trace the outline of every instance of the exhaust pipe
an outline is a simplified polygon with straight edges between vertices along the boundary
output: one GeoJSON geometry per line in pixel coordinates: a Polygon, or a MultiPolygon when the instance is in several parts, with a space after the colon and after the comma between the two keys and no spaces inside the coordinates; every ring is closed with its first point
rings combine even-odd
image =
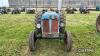
{"type": "Polygon", "coordinates": [[[59,12],[60,13],[62,6],[62,0],[58,0],[58,8],[57,8],[59,12]]]}

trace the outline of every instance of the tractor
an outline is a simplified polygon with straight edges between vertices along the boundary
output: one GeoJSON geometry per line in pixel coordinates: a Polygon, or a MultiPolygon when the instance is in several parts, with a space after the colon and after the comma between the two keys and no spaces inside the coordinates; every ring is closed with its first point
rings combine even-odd
{"type": "Polygon", "coordinates": [[[58,0],[58,6],[57,10],[52,9],[54,8],[49,7],[48,10],[43,10],[39,12],[36,14],[35,23],[35,29],[30,32],[29,37],[29,50],[31,51],[35,51],[36,49],[36,43],[37,39],[61,39],[59,40],[63,39],[65,48],[65,50],[69,52],[70,50],[71,52],[72,46],[72,42],[71,33],[65,30],[66,24],[66,16],[65,18],[64,13],[62,9],[61,10],[62,6],[61,8],[62,4],[62,0],[58,0]]]}
{"type": "Polygon", "coordinates": [[[43,12],[38,12],[40,13],[36,14],[35,25],[35,29],[33,32],[32,30],[29,36],[29,50],[31,51],[35,51],[36,47],[36,43],[37,39],[63,39],[63,40],[65,44],[65,50],[69,52],[70,50],[71,52],[72,46],[72,42],[71,33],[65,30],[66,22],[66,20],[63,14],[64,13],[58,13],[55,11],[41,11],[43,12]]]}
{"type": "Polygon", "coordinates": [[[96,26],[97,32],[100,32],[100,13],[99,16],[97,18],[96,22],[96,26]]]}
{"type": "Polygon", "coordinates": [[[27,8],[26,10],[26,14],[35,14],[35,9],[31,8],[27,8]]]}
{"type": "Polygon", "coordinates": [[[66,14],[74,14],[75,12],[76,10],[77,12],[77,9],[72,7],[67,7],[65,11],[68,13],[66,14]]]}
{"type": "Polygon", "coordinates": [[[21,12],[18,8],[14,8],[11,13],[12,14],[20,14],[21,12]]]}
{"type": "Polygon", "coordinates": [[[88,8],[86,7],[81,6],[79,9],[80,13],[83,14],[87,14],[88,13],[89,15],[90,12],[88,8]]]}
{"type": "Polygon", "coordinates": [[[5,9],[7,8],[0,8],[0,14],[8,14],[7,10],[5,9]]]}

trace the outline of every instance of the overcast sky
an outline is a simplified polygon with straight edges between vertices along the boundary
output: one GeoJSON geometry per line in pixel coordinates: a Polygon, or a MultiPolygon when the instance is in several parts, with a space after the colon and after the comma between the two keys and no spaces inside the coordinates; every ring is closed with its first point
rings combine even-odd
{"type": "Polygon", "coordinates": [[[8,0],[0,0],[0,7],[9,7],[9,5],[8,0]]]}

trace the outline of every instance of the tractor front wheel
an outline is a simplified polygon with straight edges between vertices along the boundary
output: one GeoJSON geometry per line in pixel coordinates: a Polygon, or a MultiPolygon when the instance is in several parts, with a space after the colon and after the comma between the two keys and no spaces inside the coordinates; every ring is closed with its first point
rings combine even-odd
{"type": "Polygon", "coordinates": [[[97,32],[100,32],[100,14],[97,18],[96,22],[96,26],[97,32]]]}
{"type": "Polygon", "coordinates": [[[35,45],[36,40],[36,36],[34,32],[32,31],[29,36],[29,49],[30,51],[34,51],[36,48],[36,43],[35,45]]]}
{"type": "Polygon", "coordinates": [[[65,39],[64,37],[65,49],[69,52],[70,52],[72,48],[72,42],[71,33],[67,32],[65,32],[65,39]]]}

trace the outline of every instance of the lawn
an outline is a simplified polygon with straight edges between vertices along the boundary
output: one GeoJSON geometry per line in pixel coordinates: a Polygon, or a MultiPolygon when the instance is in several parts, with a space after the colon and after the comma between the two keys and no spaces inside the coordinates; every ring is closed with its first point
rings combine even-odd
{"type": "Polygon", "coordinates": [[[28,47],[28,36],[30,32],[30,31],[34,30],[34,21],[35,15],[22,13],[23,14],[11,15],[13,14],[0,15],[0,56],[99,56],[100,54],[100,33],[96,32],[95,21],[96,23],[96,18],[97,16],[100,12],[96,12],[94,11],[89,14],[79,14],[79,12],[78,12],[75,14],[65,14],[66,16],[66,22],[67,22],[66,26],[66,30],[71,32],[72,34],[73,44],[73,48],[71,52],[69,52],[69,53],[64,50],[64,44],[63,40],[37,40],[37,48],[35,52],[29,52],[28,47]],[[78,52],[79,49],[83,49],[82,50],[86,49],[90,49],[93,51],[91,52],[78,52]]]}

